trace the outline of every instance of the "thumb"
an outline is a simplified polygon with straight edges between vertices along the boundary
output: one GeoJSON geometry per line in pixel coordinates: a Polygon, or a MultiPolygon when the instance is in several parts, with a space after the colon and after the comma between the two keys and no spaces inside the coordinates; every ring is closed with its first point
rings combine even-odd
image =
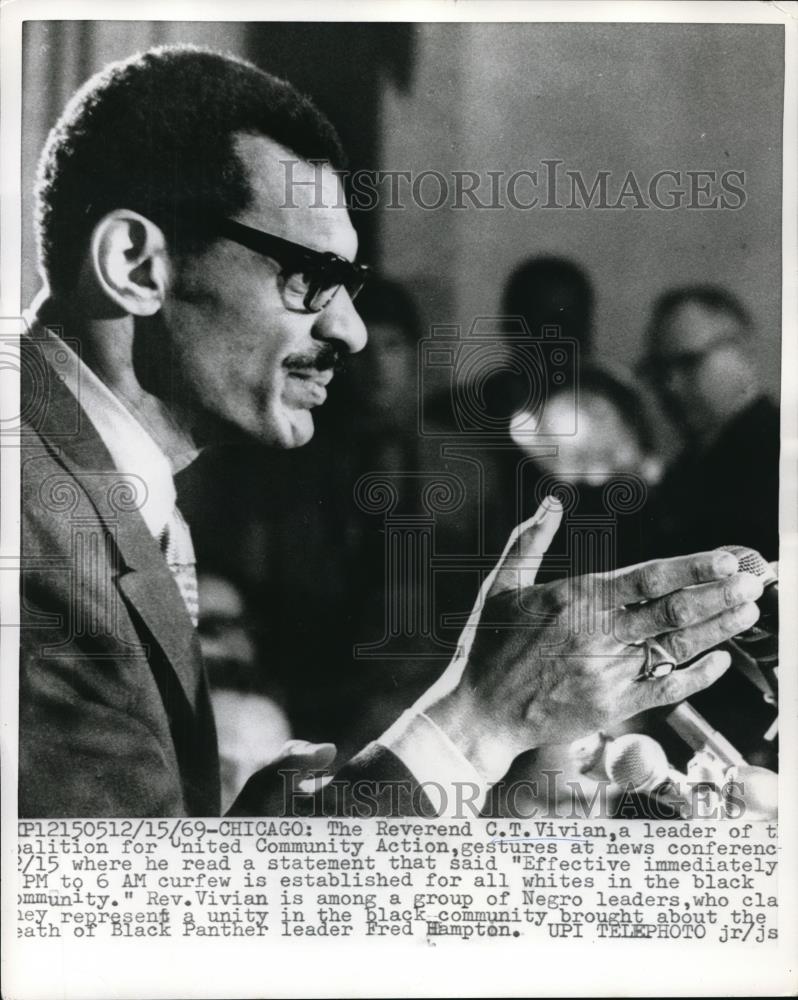
{"type": "Polygon", "coordinates": [[[543,501],[533,516],[514,529],[490,579],[487,596],[491,597],[503,592],[533,585],[542,560],[561,524],[563,511],[560,501],[554,495],[549,495],[543,501]]]}
{"type": "Polygon", "coordinates": [[[414,707],[420,711],[426,711],[433,703],[451,692],[461,680],[486,600],[491,597],[504,591],[532,585],[541,561],[560,525],[563,512],[561,502],[550,494],[544,500],[534,515],[514,529],[500,558],[491,573],[485,578],[467,622],[460,637],[457,653],[443,674],[420,696],[414,707]]]}
{"type": "Polygon", "coordinates": [[[330,743],[314,744],[301,740],[291,740],[286,743],[272,761],[251,775],[226,815],[235,816],[285,816],[287,800],[286,773],[296,772],[295,785],[314,777],[317,772],[326,768],[331,764],[336,754],[336,746],[330,743]]]}
{"type": "Polygon", "coordinates": [[[282,770],[293,770],[301,772],[310,772],[324,769],[330,766],[335,758],[337,751],[336,745],[329,743],[315,744],[304,740],[294,739],[286,742],[271,762],[266,766],[282,770]]]}

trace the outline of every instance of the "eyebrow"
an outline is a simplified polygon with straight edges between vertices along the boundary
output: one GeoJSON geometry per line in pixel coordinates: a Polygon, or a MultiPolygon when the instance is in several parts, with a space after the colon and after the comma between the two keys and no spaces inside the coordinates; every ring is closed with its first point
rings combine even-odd
{"type": "Polygon", "coordinates": [[[354,258],[330,249],[320,250],[303,243],[298,243],[285,236],[280,236],[228,217],[220,216],[214,220],[214,226],[219,233],[247,246],[254,251],[269,256],[270,248],[280,250],[284,254],[293,256],[297,259],[306,258],[335,257],[355,266],[359,247],[356,246],[354,258]]]}

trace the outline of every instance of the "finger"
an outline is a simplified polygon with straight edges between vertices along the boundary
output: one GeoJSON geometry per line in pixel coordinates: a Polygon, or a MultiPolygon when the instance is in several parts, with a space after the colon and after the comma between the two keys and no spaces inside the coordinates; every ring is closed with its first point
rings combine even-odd
{"type": "Polygon", "coordinates": [[[646,708],[653,708],[680,702],[703,690],[717,681],[730,666],[731,658],[726,651],[714,651],[690,666],[673,672],[665,677],[657,680],[642,682],[636,686],[641,695],[646,708]]]}
{"type": "Polygon", "coordinates": [[[759,617],[759,609],[755,603],[746,603],[718,615],[702,623],[674,631],[658,637],[658,641],[677,663],[687,662],[707,650],[711,649],[751,627],[759,617]]]}
{"type": "Polygon", "coordinates": [[[314,744],[303,740],[289,740],[281,749],[269,766],[284,770],[292,770],[309,773],[328,768],[335,759],[337,752],[336,745],[331,743],[314,744]]]}
{"type": "Polygon", "coordinates": [[[605,575],[613,603],[609,606],[617,608],[630,604],[661,597],[683,588],[726,578],[738,571],[737,559],[731,553],[720,550],[711,551],[668,559],[652,561],[625,568],[605,575]]]}
{"type": "Polygon", "coordinates": [[[284,815],[292,779],[285,778],[288,771],[294,775],[293,782],[295,786],[313,777],[320,771],[329,767],[336,755],[336,746],[330,743],[314,744],[301,740],[292,740],[285,743],[273,760],[250,776],[228,812],[228,815],[284,815]]]}
{"type": "Polygon", "coordinates": [[[725,611],[756,600],[761,596],[763,588],[761,579],[750,573],[738,573],[725,579],[676,591],[646,603],[620,610],[615,617],[615,635],[622,643],[634,643],[646,638],[656,636],[705,621],[725,611]]]}
{"type": "Polygon", "coordinates": [[[487,599],[503,592],[517,590],[520,586],[532,584],[542,559],[561,523],[563,511],[560,501],[554,495],[549,495],[542,501],[534,516],[514,529],[497,564],[483,582],[465,628],[461,634],[457,654],[449,667],[428,692],[419,699],[419,703],[428,705],[447,690],[452,690],[462,675],[487,599]]]}
{"type": "Polygon", "coordinates": [[[561,524],[563,509],[559,500],[553,496],[547,496],[532,517],[514,529],[492,575],[487,596],[494,596],[504,591],[533,586],[541,561],[561,524]]]}

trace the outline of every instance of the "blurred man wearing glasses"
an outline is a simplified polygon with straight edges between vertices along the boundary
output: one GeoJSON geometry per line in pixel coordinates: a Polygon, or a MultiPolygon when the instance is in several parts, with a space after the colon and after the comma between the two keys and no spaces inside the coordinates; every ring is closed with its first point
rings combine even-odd
{"type": "MultiPolygon", "coordinates": [[[[655,304],[649,328],[649,353],[643,365],[665,408],[684,438],[684,449],[663,478],[648,509],[651,517],[648,552],[673,556],[706,547],[740,545],[756,549],[767,561],[778,560],[779,408],[762,393],[757,368],[757,337],[751,318],[742,303],[726,289],[710,286],[690,286],[667,291],[655,304]]],[[[775,768],[777,751],[771,728],[775,717],[772,688],[764,682],[758,666],[732,645],[735,668],[727,672],[719,683],[690,700],[750,761],[775,768]]]]}
{"type": "Polygon", "coordinates": [[[768,560],[778,559],[778,506],[779,410],[762,392],[757,371],[757,337],[747,310],[729,291],[711,286],[693,286],[669,291],[656,302],[649,328],[649,352],[643,367],[670,416],[684,437],[684,450],[662,482],[653,527],[653,552],[674,555],[724,544],[746,545],[757,550],[768,560]]]}
{"type": "MultiPolygon", "coordinates": [[[[338,139],[330,123],[292,87],[241,60],[200,49],[177,47],[149,52],[106,68],[77,93],[51,134],[41,160],[37,197],[37,229],[44,288],[23,344],[23,497],[19,811],[26,816],[138,816],[219,814],[219,771],[214,724],[196,631],[197,587],[191,534],[177,506],[173,476],[206,446],[243,436],[281,449],[303,445],[313,434],[312,410],[323,403],[338,359],[364,347],[367,333],[352,303],[367,273],[356,261],[357,239],[343,203],[338,139]]],[[[729,553],[709,552],[534,587],[535,571],[559,525],[563,509],[552,499],[515,533],[498,565],[487,577],[457,654],[438,682],[382,736],[345,765],[309,807],[342,814],[474,812],[517,755],[530,747],[573,739],[649,708],[677,701],[714,682],[728,668],[728,654],[715,651],[675,671],[756,620],[761,585],[729,553]]],[[[254,774],[231,809],[238,815],[307,810],[307,800],[275,792],[274,767],[254,774]]],[[[280,758],[285,771],[301,775],[330,764],[336,748],[292,744],[280,758]]]]}

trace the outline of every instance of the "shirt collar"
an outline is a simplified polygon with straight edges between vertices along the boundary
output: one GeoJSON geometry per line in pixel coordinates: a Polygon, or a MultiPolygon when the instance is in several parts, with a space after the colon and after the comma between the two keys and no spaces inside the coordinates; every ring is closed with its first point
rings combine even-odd
{"type": "Polygon", "coordinates": [[[66,386],[76,398],[106,447],[118,472],[122,475],[129,475],[143,482],[146,488],[144,500],[139,510],[151,534],[158,539],[176,507],[176,491],[170,464],[165,454],[141,424],[110,389],[78,355],[67,341],[59,339],[51,329],[44,327],[46,337],[58,339],[66,354],[66,362],[59,369],[66,386]]]}

